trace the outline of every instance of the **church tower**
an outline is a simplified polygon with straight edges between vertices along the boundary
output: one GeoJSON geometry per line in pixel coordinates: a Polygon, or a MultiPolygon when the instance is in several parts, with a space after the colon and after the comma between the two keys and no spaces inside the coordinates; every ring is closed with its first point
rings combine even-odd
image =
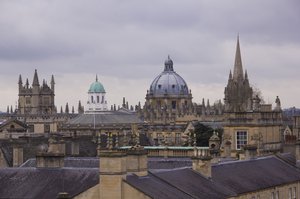
{"type": "Polygon", "coordinates": [[[27,84],[23,85],[21,74],[19,77],[18,86],[19,93],[18,108],[18,113],[21,114],[51,114],[56,113],[54,102],[54,78],[52,75],[51,84],[51,88],[48,86],[46,81],[44,80],[41,86],[39,82],[37,70],[35,70],[33,79],[32,86],[29,85],[29,83],[28,79],[26,79],[26,83],[27,84]]]}
{"type": "Polygon", "coordinates": [[[225,106],[225,111],[228,112],[241,112],[252,111],[253,109],[253,91],[249,83],[247,71],[244,74],[242,63],[240,48],[239,38],[238,36],[237,41],[236,52],[235,57],[233,75],[230,70],[227,87],[226,85],[225,89],[225,93],[224,91],[225,96],[224,100],[225,106]]]}

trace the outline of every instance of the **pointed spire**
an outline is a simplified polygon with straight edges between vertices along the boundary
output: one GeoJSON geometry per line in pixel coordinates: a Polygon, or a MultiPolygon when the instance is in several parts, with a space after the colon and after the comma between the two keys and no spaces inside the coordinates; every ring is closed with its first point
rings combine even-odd
{"type": "Polygon", "coordinates": [[[66,103],[65,112],[66,113],[68,114],[69,112],[69,107],[68,103],[66,103]]]}
{"type": "Polygon", "coordinates": [[[80,114],[84,112],[82,106],[81,105],[81,101],[79,99],[78,106],[78,113],[80,114]]]}
{"type": "Polygon", "coordinates": [[[210,107],[210,103],[208,98],[207,100],[207,105],[208,109],[210,107]]]}
{"type": "Polygon", "coordinates": [[[55,82],[53,74],[51,77],[51,83],[50,81],[51,87],[51,89],[54,93],[55,82]]]}
{"type": "Polygon", "coordinates": [[[21,75],[20,73],[19,78],[18,84],[21,85],[23,84],[21,75]]]}
{"type": "Polygon", "coordinates": [[[243,79],[243,71],[241,55],[240,48],[239,40],[239,36],[238,34],[237,41],[236,51],[235,58],[234,69],[233,74],[233,78],[234,80],[243,79]]]}
{"type": "Polygon", "coordinates": [[[51,84],[55,84],[54,78],[53,74],[51,77],[51,84]]]}
{"type": "Polygon", "coordinates": [[[26,88],[30,87],[29,86],[29,81],[27,77],[26,82],[26,88]]]}
{"type": "Polygon", "coordinates": [[[39,82],[38,78],[37,69],[35,69],[35,71],[33,81],[32,86],[39,86],[39,82]]]}
{"type": "Polygon", "coordinates": [[[233,79],[232,78],[232,74],[231,69],[229,75],[229,80],[233,79]]]}

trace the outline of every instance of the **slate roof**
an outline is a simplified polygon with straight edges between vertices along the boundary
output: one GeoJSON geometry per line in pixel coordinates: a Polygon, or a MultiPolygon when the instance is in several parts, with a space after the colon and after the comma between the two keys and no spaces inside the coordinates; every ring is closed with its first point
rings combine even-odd
{"type": "Polygon", "coordinates": [[[85,125],[94,124],[94,120],[96,124],[104,124],[102,125],[111,124],[133,124],[131,123],[137,124],[142,123],[142,122],[135,113],[122,111],[104,111],[94,114],[81,114],[74,118],[70,120],[67,124],[74,125],[80,124],[81,125],[85,125]]]}
{"type": "MultiPolygon", "coordinates": [[[[64,159],[64,167],[77,168],[99,168],[99,158],[95,157],[67,157],[65,158],[64,159]]],[[[36,159],[34,158],[32,158],[23,163],[20,167],[36,167],[36,159]]]]}
{"type": "Polygon", "coordinates": [[[174,199],[178,199],[191,198],[189,195],[172,186],[160,179],[150,173],[149,172],[148,176],[142,177],[137,176],[133,174],[131,175],[127,175],[126,178],[126,182],[140,191],[144,193],[152,198],[157,199],[170,199],[170,198],[174,199]]]}
{"type": "Polygon", "coordinates": [[[148,168],[151,169],[171,169],[185,167],[192,167],[192,162],[191,158],[148,158],[148,168]]]}
{"type": "Polygon", "coordinates": [[[72,197],[79,194],[84,191],[98,184],[99,180],[99,169],[83,169],[58,168],[54,169],[44,168],[5,168],[0,170],[0,198],[37,198],[50,199],[57,198],[58,193],[63,192],[67,192],[72,197]]]}
{"type": "Polygon", "coordinates": [[[184,192],[189,194],[193,198],[203,199],[212,198],[217,199],[226,198],[230,196],[234,196],[236,194],[224,186],[205,177],[200,174],[201,173],[196,172],[190,168],[183,168],[179,169],[175,169],[166,171],[153,172],[152,174],[169,184],[184,192]]]}
{"type": "Polygon", "coordinates": [[[300,180],[300,174],[299,169],[293,166],[274,156],[265,157],[251,160],[242,161],[226,162],[217,164],[212,166],[212,179],[217,182],[222,184],[228,188],[239,194],[249,192],[256,190],[264,189],[282,184],[291,183],[300,180]]]}
{"type": "MultiPolygon", "coordinates": [[[[190,167],[192,166],[192,162],[190,158],[148,158],[148,168],[151,169],[169,169],[186,167],[190,167]]],[[[64,167],[81,168],[99,168],[99,158],[97,157],[65,157],[64,162],[64,167]]],[[[19,167],[36,167],[36,159],[34,158],[30,158],[19,167]]]]}

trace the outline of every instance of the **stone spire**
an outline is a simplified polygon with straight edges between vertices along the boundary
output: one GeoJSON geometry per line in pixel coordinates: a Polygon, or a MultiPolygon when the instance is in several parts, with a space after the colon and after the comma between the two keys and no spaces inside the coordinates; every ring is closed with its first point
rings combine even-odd
{"type": "Polygon", "coordinates": [[[235,58],[234,68],[233,75],[233,79],[236,81],[240,79],[243,79],[243,71],[241,55],[240,48],[239,39],[239,35],[237,38],[237,42],[235,58]]]}
{"type": "Polygon", "coordinates": [[[39,83],[38,76],[36,68],[35,71],[33,81],[32,86],[39,86],[39,83]]]}
{"type": "Polygon", "coordinates": [[[23,84],[21,75],[20,73],[19,78],[18,84],[21,85],[23,84]]]}
{"type": "Polygon", "coordinates": [[[26,88],[29,88],[29,82],[27,77],[26,82],[26,88]]]}
{"type": "Polygon", "coordinates": [[[51,79],[51,88],[54,92],[54,84],[55,86],[54,76],[52,74],[51,79]]]}

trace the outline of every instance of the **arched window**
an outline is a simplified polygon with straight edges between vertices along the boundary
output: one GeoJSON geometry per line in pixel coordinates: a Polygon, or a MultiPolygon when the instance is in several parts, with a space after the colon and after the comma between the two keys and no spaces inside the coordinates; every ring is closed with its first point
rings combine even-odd
{"type": "Polygon", "coordinates": [[[102,105],[104,102],[104,96],[102,96],[101,103],[102,105]]]}
{"type": "Polygon", "coordinates": [[[97,97],[97,103],[101,102],[100,101],[100,99],[98,95],[97,97]]]}
{"type": "Polygon", "coordinates": [[[94,103],[94,99],[92,95],[91,98],[91,103],[94,103]]]}

